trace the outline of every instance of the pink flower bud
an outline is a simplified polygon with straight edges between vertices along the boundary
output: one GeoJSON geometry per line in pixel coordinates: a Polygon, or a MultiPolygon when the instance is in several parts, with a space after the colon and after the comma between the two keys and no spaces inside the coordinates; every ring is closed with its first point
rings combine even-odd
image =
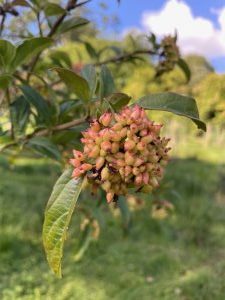
{"type": "Polygon", "coordinates": [[[107,128],[104,129],[99,132],[99,136],[103,138],[101,139],[104,141],[109,141],[111,137],[111,131],[107,128]]]}
{"type": "Polygon", "coordinates": [[[88,157],[93,158],[97,158],[99,155],[100,149],[98,145],[95,145],[89,154],[88,157]]]}
{"type": "Polygon", "coordinates": [[[103,157],[98,157],[96,160],[96,168],[97,170],[102,169],[100,168],[104,165],[105,161],[105,158],[103,157]]]}
{"type": "Polygon", "coordinates": [[[142,174],[138,174],[135,178],[135,184],[137,185],[141,185],[143,182],[142,174]]]}
{"type": "Polygon", "coordinates": [[[103,181],[108,180],[110,175],[109,170],[107,167],[104,167],[101,172],[101,180],[103,181]]]}
{"type": "Polygon", "coordinates": [[[114,196],[114,192],[108,192],[106,195],[107,203],[111,203],[113,200],[114,196]]]}
{"type": "Polygon", "coordinates": [[[143,174],[143,182],[146,186],[148,184],[149,180],[149,173],[145,172],[143,174]]]}
{"type": "Polygon", "coordinates": [[[139,129],[137,125],[134,123],[133,122],[130,126],[130,131],[133,133],[137,133],[139,129]]]}
{"type": "Polygon", "coordinates": [[[138,143],[136,147],[137,150],[142,151],[146,148],[146,143],[142,141],[138,143]]]}
{"type": "Polygon", "coordinates": [[[125,151],[129,151],[135,148],[136,144],[133,140],[127,140],[126,142],[125,140],[124,147],[125,151]]]}
{"type": "Polygon", "coordinates": [[[121,139],[127,136],[127,128],[125,127],[123,127],[119,133],[121,139]]]}
{"type": "Polygon", "coordinates": [[[144,137],[145,136],[148,134],[148,130],[146,129],[142,129],[140,132],[140,136],[144,137]]]}
{"type": "Polygon", "coordinates": [[[129,152],[126,152],[125,155],[125,159],[126,165],[128,165],[132,166],[134,163],[135,159],[133,155],[129,152]]]}
{"type": "Polygon", "coordinates": [[[112,114],[107,112],[105,113],[99,118],[99,122],[102,123],[103,126],[107,127],[109,126],[112,119],[112,114]]]}
{"type": "Polygon", "coordinates": [[[77,168],[73,170],[72,177],[73,177],[77,178],[81,176],[82,174],[81,170],[78,168],[77,168]]]}
{"type": "Polygon", "coordinates": [[[134,167],[132,171],[135,176],[136,176],[141,173],[140,172],[140,171],[138,167],[134,167]]]}
{"type": "Polygon", "coordinates": [[[100,123],[99,125],[98,121],[95,120],[91,125],[91,130],[95,132],[99,132],[101,128],[100,123]]]}
{"type": "Polygon", "coordinates": [[[116,121],[122,125],[122,126],[126,125],[126,117],[123,115],[119,114],[115,114],[114,116],[116,121]]]}
{"type": "Polygon", "coordinates": [[[125,176],[127,176],[131,174],[132,172],[132,167],[130,166],[125,166],[125,176]]]}
{"type": "Polygon", "coordinates": [[[119,150],[119,143],[117,142],[113,142],[112,145],[111,152],[114,154],[118,152],[119,150]]]}
{"type": "Polygon", "coordinates": [[[84,160],[84,156],[82,152],[81,151],[73,150],[73,153],[74,157],[82,161],[84,160]]]}
{"type": "Polygon", "coordinates": [[[105,141],[101,143],[101,149],[107,152],[109,152],[110,151],[112,146],[110,142],[109,141],[105,141]]]}
{"type": "Polygon", "coordinates": [[[153,136],[151,134],[147,134],[149,135],[142,137],[141,141],[147,144],[148,144],[153,141],[153,136]]]}
{"type": "Polygon", "coordinates": [[[81,161],[77,159],[70,159],[69,161],[71,165],[72,165],[76,168],[80,167],[81,163],[81,161]]]}
{"type": "Polygon", "coordinates": [[[144,161],[144,160],[138,157],[138,159],[137,157],[134,163],[134,166],[137,167],[138,167],[145,162],[144,161]]]}
{"type": "Polygon", "coordinates": [[[116,162],[117,166],[120,167],[124,167],[125,165],[125,161],[121,159],[118,159],[116,162]]]}
{"type": "Polygon", "coordinates": [[[120,123],[115,123],[112,127],[111,129],[114,131],[118,131],[122,129],[123,127],[124,126],[120,123]]]}
{"type": "Polygon", "coordinates": [[[133,112],[131,114],[131,118],[134,120],[136,120],[140,118],[140,114],[141,110],[140,112],[140,107],[136,105],[135,107],[134,105],[133,112]]]}
{"type": "Polygon", "coordinates": [[[80,169],[84,171],[88,171],[92,169],[93,167],[91,164],[85,163],[81,165],[80,169]]]}
{"type": "Polygon", "coordinates": [[[118,132],[114,132],[111,136],[111,140],[114,142],[119,142],[121,139],[120,133],[118,132]]]}

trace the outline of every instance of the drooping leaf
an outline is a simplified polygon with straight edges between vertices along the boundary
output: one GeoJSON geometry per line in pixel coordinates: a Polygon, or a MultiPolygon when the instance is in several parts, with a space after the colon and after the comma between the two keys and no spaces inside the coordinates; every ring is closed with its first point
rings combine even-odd
{"type": "Polygon", "coordinates": [[[13,124],[14,131],[19,134],[19,133],[24,132],[25,129],[29,118],[30,110],[30,106],[28,102],[26,100],[24,96],[20,96],[12,103],[10,107],[11,115],[11,120],[13,124]]]}
{"type": "Polygon", "coordinates": [[[17,6],[30,7],[30,3],[29,5],[28,1],[24,0],[15,0],[11,2],[10,5],[15,6],[17,6]]]}
{"type": "Polygon", "coordinates": [[[180,58],[177,63],[180,68],[184,73],[186,77],[188,83],[190,81],[191,77],[191,73],[190,69],[188,65],[185,61],[186,60],[184,60],[180,58]]]}
{"type": "Polygon", "coordinates": [[[59,160],[61,159],[61,155],[57,146],[49,139],[45,137],[34,137],[33,139],[32,137],[26,145],[42,155],[53,159],[59,160]]]}
{"type": "Polygon", "coordinates": [[[122,108],[128,104],[131,98],[131,96],[130,98],[127,94],[121,93],[115,93],[111,94],[111,95],[107,97],[107,99],[113,107],[115,111],[120,111],[121,109],[122,108]]]}
{"type": "Polygon", "coordinates": [[[20,87],[22,91],[27,102],[34,106],[37,111],[38,115],[37,118],[40,123],[50,124],[51,122],[51,112],[50,108],[48,104],[42,96],[35,90],[29,86],[25,85],[24,85],[20,87]]]}
{"type": "Polygon", "coordinates": [[[92,59],[96,59],[98,58],[98,54],[94,47],[88,42],[84,42],[85,47],[87,52],[92,59]]]}
{"type": "Polygon", "coordinates": [[[71,91],[75,93],[81,100],[85,101],[89,101],[90,99],[90,91],[88,83],[84,78],[72,71],[67,69],[61,68],[53,68],[58,74],[60,77],[71,91]]]}
{"type": "Polygon", "coordinates": [[[34,38],[31,38],[26,40],[21,44],[17,47],[15,57],[12,63],[12,68],[14,69],[19,65],[21,65],[34,56],[43,50],[49,47],[53,42],[54,41],[50,38],[44,37],[38,37],[34,38]]]}
{"type": "Polygon", "coordinates": [[[43,242],[48,262],[50,267],[57,276],[61,277],[61,262],[63,254],[63,250],[64,242],[66,238],[67,231],[77,200],[81,191],[83,179],[75,179],[71,178],[72,174],[72,169],[70,168],[63,173],[60,177],[56,183],[54,187],[46,208],[44,221],[43,228],[43,242]]]}
{"type": "Polygon", "coordinates": [[[87,81],[89,85],[91,95],[93,96],[96,90],[97,84],[97,76],[94,66],[90,65],[85,65],[85,67],[83,68],[81,73],[82,75],[87,81]]]}
{"type": "Polygon", "coordinates": [[[10,84],[12,80],[12,76],[7,74],[2,74],[4,75],[0,75],[0,89],[6,89],[10,84]]]}
{"type": "Polygon", "coordinates": [[[79,17],[73,17],[63,22],[58,28],[57,33],[60,34],[65,33],[73,29],[77,28],[81,26],[83,26],[89,23],[89,21],[87,19],[79,17]]]}
{"type": "Polygon", "coordinates": [[[100,82],[99,87],[100,97],[102,98],[106,97],[111,94],[115,92],[115,86],[114,81],[112,75],[110,71],[107,67],[108,66],[103,65],[101,68],[101,70],[99,76],[99,80],[100,82]]]}
{"type": "Polygon", "coordinates": [[[199,115],[198,108],[195,99],[191,97],[187,96],[180,95],[175,93],[168,92],[166,93],[162,93],[152,94],[143,97],[136,103],[145,109],[152,110],[157,110],[166,111],[189,118],[197,125],[199,129],[206,131],[206,124],[202,121],[200,120],[199,115]]]}
{"type": "Polygon", "coordinates": [[[6,72],[9,68],[11,63],[15,56],[16,52],[16,48],[13,44],[6,40],[0,40],[0,67],[2,67],[6,72]]]}
{"type": "Polygon", "coordinates": [[[45,5],[44,10],[46,16],[53,16],[60,15],[66,13],[66,10],[59,5],[55,3],[50,3],[50,2],[45,5]]]}

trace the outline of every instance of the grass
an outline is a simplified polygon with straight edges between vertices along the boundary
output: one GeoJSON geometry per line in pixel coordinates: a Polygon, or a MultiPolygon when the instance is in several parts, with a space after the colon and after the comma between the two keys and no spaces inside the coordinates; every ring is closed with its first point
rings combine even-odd
{"type": "Polygon", "coordinates": [[[1,180],[0,186],[1,229],[0,240],[0,298],[4,300],[32,299],[57,300],[71,299],[88,300],[104,300],[108,299],[123,300],[149,299],[158,300],[223,300],[225,293],[225,203],[224,166],[217,163],[211,163],[194,159],[178,159],[172,161],[168,167],[165,181],[169,184],[170,188],[163,191],[162,197],[172,202],[175,207],[175,213],[169,218],[162,221],[150,218],[150,205],[146,205],[145,209],[133,212],[133,226],[129,237],[123,236],[119,220],[112,217],[108,210],[105,213],[105,227],[101,234],[99,241],[91,245],[83,259],[79,263],[74,263],[72,258],[77,246],[77,225],[78,213],[74,215],[69,237],[66,243],[65,256],[63,263],[63,280],[56,279],[49,270],[43,252],[41,240],[41,233],[44,207],[58,172],[56,168],[50,165],[18,166],[11,170],[6,163],[0,169],[1,180]]]}

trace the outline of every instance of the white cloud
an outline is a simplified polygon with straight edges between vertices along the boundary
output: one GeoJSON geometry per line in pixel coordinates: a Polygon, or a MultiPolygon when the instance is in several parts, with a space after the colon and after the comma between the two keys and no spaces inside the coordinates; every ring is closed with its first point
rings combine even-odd
{"type": "Polygon", "coordinates": [[[201,17],[194,16],[189,6],[184,1],[176,0],[168,0],[161,10],[145,12],[142,17],[142,24],[145,30],[154,32],[157,36],[163,36],[166,34],[173,34],[177,29],[178,35],[178,41],[182,51],[185,54],[194,53],[206,56],[206,57],[211,58],[220,57],[225,56],[225,7],[218,12],[218,19],[219,29],[216,28],[211,20],[201,17]]]}

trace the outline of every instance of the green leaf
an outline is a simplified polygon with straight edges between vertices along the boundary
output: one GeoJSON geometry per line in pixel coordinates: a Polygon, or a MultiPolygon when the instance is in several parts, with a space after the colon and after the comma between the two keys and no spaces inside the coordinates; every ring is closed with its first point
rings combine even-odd
{"type": "Polygon", "coordinates": [[[27,102],[33,105],[37,111],[38,115],[38,122],[48,124],[52,123],[51,122],[51,112],[50,108],[48,104],[42,96],[35,90],[29,86],[24,85],[20,87],[24,95],[27,102]]]}
{"type": "Polygon", "coordinates": [[[115,86],[113,78],[111,73],[109,69],[104,65],[101,68],[100,75],[99,73],[100,79],[100,84],[99,89],[100,93],[100,97],[103,98],[115,92],[115,86]]]}
{"type": "Polygon", "coordinates": [[[115,93],[111,94],[111,95],[107,97],[107,99],[113,107],[115,111],[120,111],[121,109],[122,108],[128,104],[131,98],[131,96],[130,98],[127,94],[121,93],[115,93]]]}
{"type": "Polygon", "coordinates": [[[54,187],[46,208],[44,221],[43,228],[43,242],[48,262],[50,267],[57,276],[61,277],[61,262],[63,254],[63,250],[64,242],[66,238],[67,231],[77,200],[81,191],[83,179],[72,179],[72,167],[63,173],[56,183],[54,187]]]}
{"type": "Polygon", "coordinates": [[[82,75],[87,81],[89,85],[91,95],[92,97],[95,93],[97,86],[97,75],[95,69],[96,68],[92,65],[85,65],[85,67],[83,68],[81,73],[82,75]]]}
{"type": "Polygon", "coordinates": [[[15,56],[16,52],[16,48],[13,44],[6,40],[0,40],[0,67],[2,67],[5,71],[9,69],[11,63],[15,56]]]}
{"type": "Polygon", "coordinates": [[[98,59],[98,54],[92,45],[88,42],[84,42],[85,47],[87,52],[91,58],[96,59],[98,59]]]}
{"type": "Polygon", "coordinates": [[[173,93],[167,92],[169,93],[162,93],[152,94],[143,97],[136,103],[145,109],[154,110],[158,110],[171,112],[178,115],[184,116],[191,119],[198,127],[198,128],[203,130],[206,131],[206,124],[202,121],[199,118],[199,114],[196,102],[194,98],[173,93]]]}
{"type": "Polygon", "coordinates": [[[14,69],[19,65],[21,65],[31,58],[38,54],[38,53],[52,45],[53,41],[51,38],[43,37],[39,37],[35,38],[31,38],[26,40],[21,44],[17,47],[15,57],[12,63],[12,68],[14,69]]]}
{"type": "Polygon", "coordinates": [[[55,51],[50,54],[50,59],[51,57],[52,62],[60,67],[65,68],[70,68],[72,67],[72,63],[70,58],[68,54],[69,53],[67,53],[63,51],[62,51],[59,50],[55,51]]]}
{"type": "Polygon", "coordinates": [[[16,131],[18,133],[24,132],[28,121],[29,120],[30,110],[30,106],[28,102],[26,100],[24,96],[20,96],[11,104],[10,109],[11,113],[11,117],[13,125],[14,131],[16,131]]]}
{"type": "Polygon", "coordinates": [[[73,17],[63,22],[58,28],[57,33],[60,34],[67,32],[71,30],[87,24],[90,22],[87,19],[78,17],[73,17]]]}
{"type": "Polygon", "coordinates": [[[89,101],[90,99],[90,91],[88,83],[85,79],[74,72],[70,70],[62,68],[53,68],[58,74],[60,77],[71,91],[75,93],[81,100],[85,101],[89,101]]]}
{"type": "Polygon", "coordinates": [[[25,0],[15,0],[11,2],[10,5],[15,6],[16,6],[30,7],[30,4],[25,0]]]}
{"type": "Polygon", "coordinates": [[[186,77],[187,81],[188,82],[189,82],[191,77],[191,73],[190,69],[188,65],[185,61],[186,60],[184,60],[180,58],[177,63],[180,68],[184,73],[186,77]]]}
{"type": "Polygon", "coordinates": [[[61,155],[59,151],[57,146],[53,143],[48,138],[44,137],[35,137],[31,139],[30,139],[28,143],[26,145],[42,155],[46,157],[49,157],[53,159],[59,160],[61,159],[61,155]]]}
{"type": "Polygon", "coordinates": [[[9,86],[12,80],[12,76],[7,74],[2,74],[4,75],[0,75],[0,88],[5,89],[9,86]]]}
{"type": "Polygon", "coordinates": [[[45,15],[48,16],[52,16],[64,14],[66,13],[66,10],[61,7],[60,5],[53,3],[47,3],[44,8],[45,15]]]}

